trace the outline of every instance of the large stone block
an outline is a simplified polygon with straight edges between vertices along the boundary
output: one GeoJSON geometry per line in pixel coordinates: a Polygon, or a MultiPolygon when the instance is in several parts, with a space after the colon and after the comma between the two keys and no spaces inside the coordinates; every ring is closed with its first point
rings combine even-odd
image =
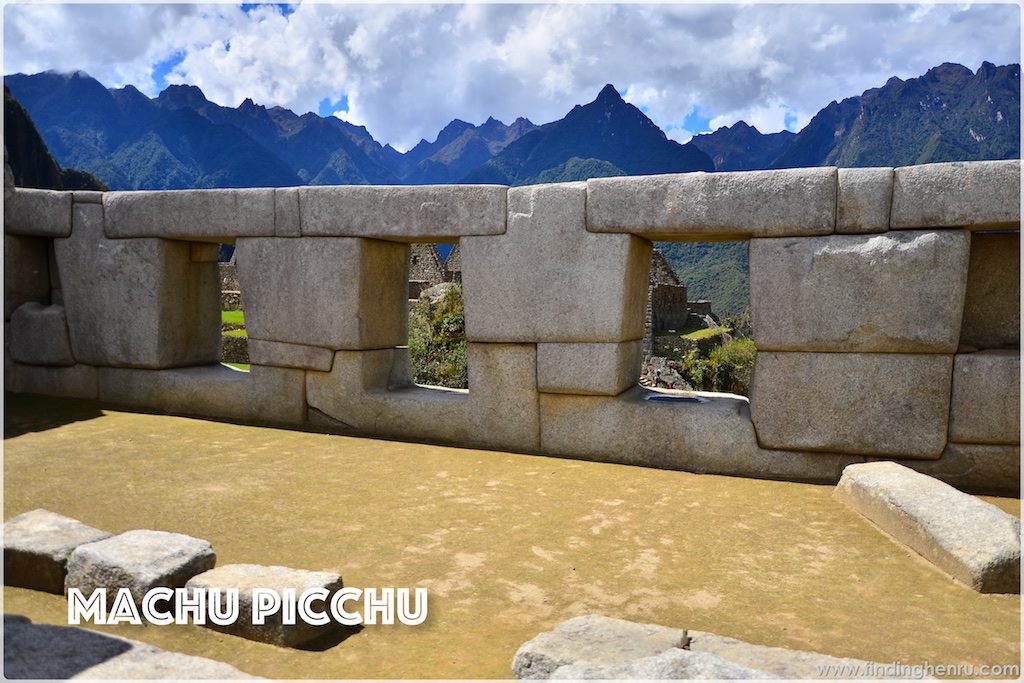
{"type": "Polygon", "coordinates": [[[949,443],[938,460],[897,460],[898,463],[939,479],[961,490],[972,493],[1019,497],[1021,477],[1020,447],[1016,445],[990,445],[949,443]]]}
{"type": "Polygon", "coordinates": [[[322,347],[334,350],[388,348],[407,343],[407,277],[408,245],[369,239],[334,237],[304,237],[299,239],[277,238],[239,239],[236,250],[239,278],[246,305],[246,323],[249,336],[258,339],[322,347]]]}
{"type": "Polygon", "coordinates": [[[139,606],[147,591],[157,587],[175,588],[184,586],[189,579],[214,567],[216,556],[210,543],[204,540],[181,534],[149,530],[133,530],[109,538],[78,546],[71,552],[67,566],[66,588],[78,588],[86,597],[98,588],[106,588],[108,602],[113,600],[119,588],[128,588],[139,606]]]}
{"type": "Polygon", "coordinates": [[[298,237],[302,235],[299,201],[299,188],[276,188],[274,192],[274,203],[275,215],[274,220],[276,237],[298,237]]]}
{"type": "Polygon", "coordinates": [[[972,236],[961,339],[963,345],[981,349],[1007,347],[1018,348],[1020,343],[1020,234],[990,234],[974,232],[972,236]]]}
{"type": "Polygon", "coordinates": [[[835,228],[837,196],[837,170],[833,168],[807,168],[786,170],[706,173],[694,173],[600,178],[587,181],[587,229],[594,232],[629,232],[653,240],[690,238],[739,239],[753,237],[815,235],[831,234],[835,228]]]}
{"type": "Polygon", "coordinates": [[[751,390],[751,411],[760,446],[771,449],[819,451],[926,459],[939,457],[946,443],[951,384],[952,356],[924,354],[866,354],[758,352],[751,390]]]}
{"type": "Polygon", "coordinates": [[[953,162],[903,167],[895,169],[895,175],[890,226],[894,229],[941,227],[966,227],[970,229],[1018,228],[1020,224],[1020,160],[1001,161],[953,162]]]}
{"type": "Polygon", "coordinates": [[[873,167],[871,168],[842,168],[838,170],[838,192],[836,222],[836,232],[846,234],[871,233],[888,231],[894,178],[894,170],[889,167],[873,167]]]}
{"type": "Polygon", "coordinates": [[[616,664],[601,664],[586,660],[561,667],[553,672],[549,679],[558,680],[737,680],[772,679],[776,677],[762,670],[734,663],[712,654],[673,648],[659,654],[616,664]]]}
{"type": "Polygon", "coordinates": [[[239,608],[238,617],[233,623],[221,626],[208,621],[205,626],[212,629],[252,640],[285,647],[296,647],[341,628],[341,624],[333,620],[322,626],[312,625],[300,619],[294,624],[284,624],[281,610],[265,618],[265,624],[254,624],[252,618],[253,588],[276,590],[283,598],[285,590],[291,590],[297,600],[308,589],[325,589],[328,594],[327,605],[322,601],[313,601],[312,608],[319,611],[326,611],[331,597],[343,587],[342,577],[336,573],[311,571],[278,566],[264,566],[249,564],[234,564],[217,567],[189,579],[185,588],[204,591],[237,589],[239,593],[239,608]]]}
{"type": "Polygon", "coordinates": [[[4,201],[4,233],[45,237],[67,237],[72,231],[72,192],[37,189],[17,188],[13,196],[4,201]]]}
{"type": "Polygon", "coordinates": [[[1020,593],[1020,520],[991,505],[937,480],[892,462],[875,462],[853,465],[846,469],[834,495],[899,542],[907,546],[956,579],[978,591],[988,593],[1020,593]]]}
{"type": "Polygon", "coordinates": [[[442,242],[469,235],[500,235],[506,230],[506,187],[493,185],[379,186],[354,186],[304,187],[299,189],[302,234],[359,237],[368,237],[411,242],[442,242]]]}
{"type": "Polygon", "coordinates": [[[6,585],[63,594],[67,563],[70,553],[78,546],[107,538],[112,534],[88,526],[76,520],[42,509],[37,509],[17,516],[7,521],[3,527],[4,565],[4,581],[6,585]]]}
{"type": "Polygon", "coordinates": [[[585,231],[586,189],[584,182],[511,188],[508,193],[508,229],[505,235],[490,237],[468,237],[460,241],[467,338],[474,342],[619,342],[640,339],[643,335],[648,274],[652,247],[649,242],[629,235],[596,235],[585,231]]]}
{"type": "Polygon", "coordinates": [[[326,372],[331,370],[334,352],[328,348],[261,340],[249,337],[247,341],[249,358],[253,364],[271,366],[317,370],[326,372]]]}
{"type": "Polygon", "coordinates": [[[89,365],[79,364],[68,367],[24,365],[5,359],[5,390],[14,392],[56,397],[87,399],[96,399],[98,395],[98,381],[97,368],[89,365]]]}
{"type": "Polygon", "coordinates": [[[114,238],[156,237],[170,239],[197,241],[232,242],[238,236],[273,236],[275,232],[275,217],[274,188],[261,189],[165,190],[118,192],[106,192],[103,197],[106,237],[114,238]]]}
{"type": "Polygon", "coordinates": [[[869,236],[834,235],[829,237],[752,239],[749,247],[752,321],[755,343],[760,351],[807,351],[927,353],[954,353],[958,346],[969,255],[969,234],[965,231],[918,232],[911,231],[869,236]]]}
{"type": "Polygon", "coordinates": [[[537,387],[537,353],[535,344],[488,344],[470,343],[467,348],[469,397],[468,417],[469,437],[466,441],[467,445],[506,451],[534,453],[539,451],[541,431],[537,387]]]}
{"type": "Polygon", "coordinates": [[[9,320],[14,310],[27,302],[33,301],[45,304],[50,303],[50,283],[47,240],[43,238],[17,235],[4,234],[4,319],[9,320]]]}
{"type": "Polygon", "coordinates": [[[1018,351],[996,350],[955,355],[949,433],[950,441],[962,443],[1020,444],[1020,356],[1018,351]]]}
{"type": "Polygon", "coordinates": [[[550,344],[544,343],[537,346],[537,371],[538,391],[548,393],[607,395],[614,396],[637,384],[643,357],[643,344],[641,340],[614,344],[578,343],[550,344]]]}
{"type": "Polygon", "coordinates": [[[45,306],[36,302],[28,302],[19,307],[12,315],[10,325],[11,342],[10,351],[12,359],[19,363],[35,365],[71,366],[75,364],[70,345],[68,330],[64,307],[60,305],[45,306]]]}
{"type": "Polygon", "coordinates": [[[305,422],[306,413],[305,394],[305,376],[302,370],[271,367],[253,366],[249,373],[219,364],[154,371],[122,368],[100,368],[99,373],[99,395],[101,400],[126,406],[153,409],[170,413],[200,417],[220,418],[272,424],[297,425],[305,422]]]}
{"type": "Polygon", "coordinates": [[[78,362],[101,366],[159,368],[218,362],[220,348],[220,313],[217,263],[192,261],[189,243],[155,239],[109,239],[103,235],[103,205],[78,203],[74,208],[75,223],[72,237],[54,241],[73,353],[78,362]]]}

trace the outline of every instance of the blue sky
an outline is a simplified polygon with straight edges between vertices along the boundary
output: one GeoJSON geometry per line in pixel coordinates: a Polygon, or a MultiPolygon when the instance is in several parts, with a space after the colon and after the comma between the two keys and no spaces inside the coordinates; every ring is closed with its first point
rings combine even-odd
{"type": "Polygon", "coordinates": [[[608,81],[675,139],[684,141],[695,133],[744,120],[765,132],[799,128],[831,101],[882,85],[891,75],[910,79],[947,60],[977,69],[983,61],[1014,63],[1020,59],[1020,8],[1014,4],[797,4],[677,4],[654,5],[578,4],[446,4],[434,5],[222,4],[6,5],[4,9],[4,73],[84,70],[112,88],[132,84],[152,96],[171,83],[197,84],[212,101],[235,107],[248,97],[261,104],[336,115],[368,128],[377,139],[406,150],[423,137],[430,139],[453,117],[477,123],[492,115],[507,122],[524,115],[538,124],[559,118],[576,104],[590,101],[608,81]]]}

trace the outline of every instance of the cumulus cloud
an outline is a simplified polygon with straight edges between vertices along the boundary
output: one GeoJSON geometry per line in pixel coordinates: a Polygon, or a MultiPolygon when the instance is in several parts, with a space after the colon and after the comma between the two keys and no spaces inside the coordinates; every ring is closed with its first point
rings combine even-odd
{"type": "Polygon", "coordinates": [[[765,132],[800,127],[829,102],[881,85],[891,76],[910,78],[948,60],[976,69],[984,59],[1000,64],[1018,61],[1020,50],[1020,8],[1016,5],[687,5],[497,5],[348,5],[302,4],[287,13],[272,5],[243,9],[240,5],[30,5],[4,7],[4,73],[83,69],[110,87],[131,83],[153,96],[165,82],[197,84],[212,101],[235,107],[247,96],[267,106],[281,105],[300,112],[317,111],[321,101],[348,102],[340,117],[365,126],[380,140],[406,149],[423,137],[430,139],[453,117],[478,123],[491,115],[508,122],[520,115],[539,123],[557,119],[576,104],[589,101],[609,81],[677,140],[699,132],[683,126],[687,115],[697,111],[715,127],[743,119],[765,132]],[[156,66],[170,62],[174,65],[165,76],[156,66]]]}

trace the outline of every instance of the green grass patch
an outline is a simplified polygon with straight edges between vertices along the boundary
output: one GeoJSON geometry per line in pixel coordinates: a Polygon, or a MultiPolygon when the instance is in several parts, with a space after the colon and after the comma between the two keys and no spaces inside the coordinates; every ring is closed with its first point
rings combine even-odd
{"type": "Polygon", "coordinates": [[[241,325],[245,325],[244,314],[243,310],[226,310],[222,312],[222,323],[241,325]]]}
{"type": "Polygon", "coordinates": [[[225,362],[221,364],[223,364],[230,367],[247,372],[251,371],[250,370],[250,364],[246,363],[237,363],[225,362]]]}
{"type": "Polygon", "coordinates": [[[244,327],[240,329],[223,330],[221,335],[244,338],[247,338],[247,331],[244,327]]]}

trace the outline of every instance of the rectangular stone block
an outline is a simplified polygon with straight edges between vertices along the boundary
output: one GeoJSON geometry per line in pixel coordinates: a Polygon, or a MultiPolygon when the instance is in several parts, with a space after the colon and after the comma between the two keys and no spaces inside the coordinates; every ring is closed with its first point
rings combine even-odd
{"type": "Polygon", "coordinates": [[[405,344],[407,340],[407,280],[408,245],[371,239],[328,237],[304,237],[300,239],[278,238],[239,239],[236,250],[239,279],[244,297],[248,335],[257,339],[328,348],[333,350],[387,348],[405,344]]]}
{"type": "Polygon", "coordinates": [[[37,509],[17,516],[7,521],[3,528],[4,566],[4,584],[63,595],[66,573],[66,564],[71,553],[78,546],[111,537],[110,533],[90,527],[76,520],[42,509],[37,509]]]}
{"type": "Polygon", "coordinates": [[[961,443],[1020,444],[1020,356],[1018,351],[1006,350],[996,350],[956,355],[954,363],[949,435],[951,441],[961,443]]]}
{"type": "Polygon", "coordinates": [[[953,357],[949,355],[913,354],[871,354],[758,352],[751,390],[751,411],[759,443],[764,449],[820,451],[867,455],[932,459],[940,456],[946,443],[953,357]]]}
{"type": "Polygon", "coordinates": [[[836,222],[836,233],[850,234],[886,232],[889,228],[889,220],[891,208],[894,177],[894,169],[890,167],[873,167],[869,168],[839,168],[838,173],[838,192],[836,222]]]}
{"type": "Polygon", "coordinates": [[[537,345],[537,376],[538,390],[545,393],[582,394],[615,396],[638,383],[643,355],[642,340],[615,344],[568,343],[564,344],[551,344],[545,343],[537,345]]]}
{"type": "Polygon", "coordinates": [[[303,187],[299,189],[302,234],[307,235],[366,237],[412,242],[437,241],[441,242],[468,235],[499,235],[504,233],[506,224],[506,187],[494,185],[436,185],[432,186],[351,186],[303,187]]]}
{"type": "Polygon", "coordinates": [[[969,256],[969,233],[963,230],[889,232],[880,235],[753,239],[749,246],[752,324],[758,350],[923,353],[953,353],[958,347],[969,256]]]}
{"type": "Polygon", "coordinates": [[[589,179],[587,183],[587,229],[593,232],[629,232],[653,240],[675,240],[686,238],[742,239],[752,237],[817,235],[832,234],[836,221],[837,187],[837,170],[830,167],[763,171],[670,174],[589,179]]]}
{"type": "Polygon", "coordinates": [[[14,392],[56,397],[87,399],[96,399],[98,395],[98,382],[97,369],[89,365],[78,364],[68,367],[24,365],[10,361],[5,363],[5,390],[14,392]]]}
{"type": "Polygon", "coordinates": [[[1020,348],[1020,234],[994,234],[974,232],[972,236],[961,337],[961,345],[980,349],[997,348],[1020,348]]]}
{"type": "Polygon", "coordinates": [[[894,229],[933,227],[965,227],[972,230],[998,228],[1020,228],[1020,160],[1000,161],[950,162],[903,167],[895,169],[892,209],[890,225],[894,229]]]}
{"type": "Polygon", "coordinates": [[[103,205],[79,204],[74,207],[75,225],[71,238],[55,240],[54,246],[63,289],[63,295],[73,354],[77,362],[102,366],[156,368],[193,365],[218,362],[220,349],[220,321],[218,268],[216,263],[192,261],[190,243],[156,239],[109,239],[103,235],[103,205]]]}
{"type": "Polygon", "coordinates": [[[301,619],[296,619],[294,624],[285,624],[281,609],[265,618],[263,624],[253,624],[252,614],[254,589],[267,589],[276,591],[283,597],[289,589],[298,600],[306,590],[325,589],[328,596],[327,601],[313,600],[310,609],[329,613],[330,598],[343,587],[342,577],[336,573],[312,571],[278,566],[264,566],[249,564],[232,564],[214,568],[192,577],[186,584],[186,589],[204,591],[237,589],[239,593],[239,605],[238,618],[231,624],[220,626],[208,621],[204,625],[208,628],[252,640],[284,647],[297,647],[343,628],[339,622],[332,620],[323,626],[312,625],[301,619]]]}
{"type": "Polygon", "coordinates": [[[67,565],[66,588],[78,588],[86,597],[99,588],[106,588],[108,605],[112,602],[119,589],[128,587],[137,605],[141,605],[146,592],[156,587],[183,588],[187,581],[198,574],[213,568],[217,560],[210,542],[182,534],[150,530],[133,530],[112,537],[77,546],[71,553],[67,565]]]}
{"type": "Polygon", "coordinates": [[[11,342],[10,349],[12,359],[19,363],[35,365],[70,366],[76,364],[71,350],[64,307],[60,305],[45,306],[35,302],[29,302],[19,307],[12,315],[10,325],[11,342]]]}
{"type": "Polygon", "coordinates": [[[74,203],[87,203],[102,204],[104,192],[100,191],[81,190],[77,190],[72,192],[74,203]]]}
{"type": "Polygon", "coordinates": [[[252,364],[281,367],[308,369],[328,372],[331,368],[334,354],[332,350],[324,348],[261,340],[248,337],[248,352],[252,364]]]}
{"type": "Polygon", "coordinates": [[[274,188],[260,188],[256,189],[168,190],[154,190],[105,193],[103,199],[106,220],[105,233],[108,238],[158,237],[162,238],[197,241],[232,242],[238,236],[273,236],[275,232],[274,188]]]}
{"type": "Polygon", "coordinates": [[[299,194],[298,188],[275,188],[274,193],[274,213],[275,235],[279,237],[298,237],[302,235],[300,219],[299,194]]]}
{"type": "Polygon", "coordinates": [[[4,319],[9,320],[13,312],[24,303],[32,301],[46,304],[50,304],[50,282],[47,240],[39,237],[4,234],[4,319]]]}
{"type": "Polygon", "coordinates": [[[939,479],[961,490],[971,493],[1019,497],[1021,477],[1020,447],[1016,445],[990,445],[949,443],[939,460],[897,460],[898,463],[939,479]]]}
{"type": "Polygon", "coordinates": [[[72,192],[37,189],[17,188],[13,195],[4,201],[4,233],[45,237],[67,237],[72,231],[72,192]]]}
{"type": "Polygon", "coordinates": [[[892,462],[875,462],[853,465],[846,469],[834,495],[897,541],[907,546],[946,573],[975,590],[984,593],[1020,593],[1020,520],[994,506],[937,480],[892,462]]]}
{"type": "Polygon", "coordinates": [[[296,425],[304,423],[306,415],[305,392],[305,378],[303,370],[255,366],[247,373],[221,364],[163,370],[149,370],[114,368],[101,368],[99,372],[99,394],[102,401],[130,407],[144,408],[189,416],[230,419],[269,424],[296,425]]]}
{"type": "Polygon", "coordinates": [[[467,339],[480,342],[620,342],[640,339],[643,335],[648,274],[652,243],[629,235],[596,235],[585,231],[586,189],[584,182],[511,188],[508,193],[509,227],[505,235],[490,237],[467,237],[460,241],[467,339]]]}

